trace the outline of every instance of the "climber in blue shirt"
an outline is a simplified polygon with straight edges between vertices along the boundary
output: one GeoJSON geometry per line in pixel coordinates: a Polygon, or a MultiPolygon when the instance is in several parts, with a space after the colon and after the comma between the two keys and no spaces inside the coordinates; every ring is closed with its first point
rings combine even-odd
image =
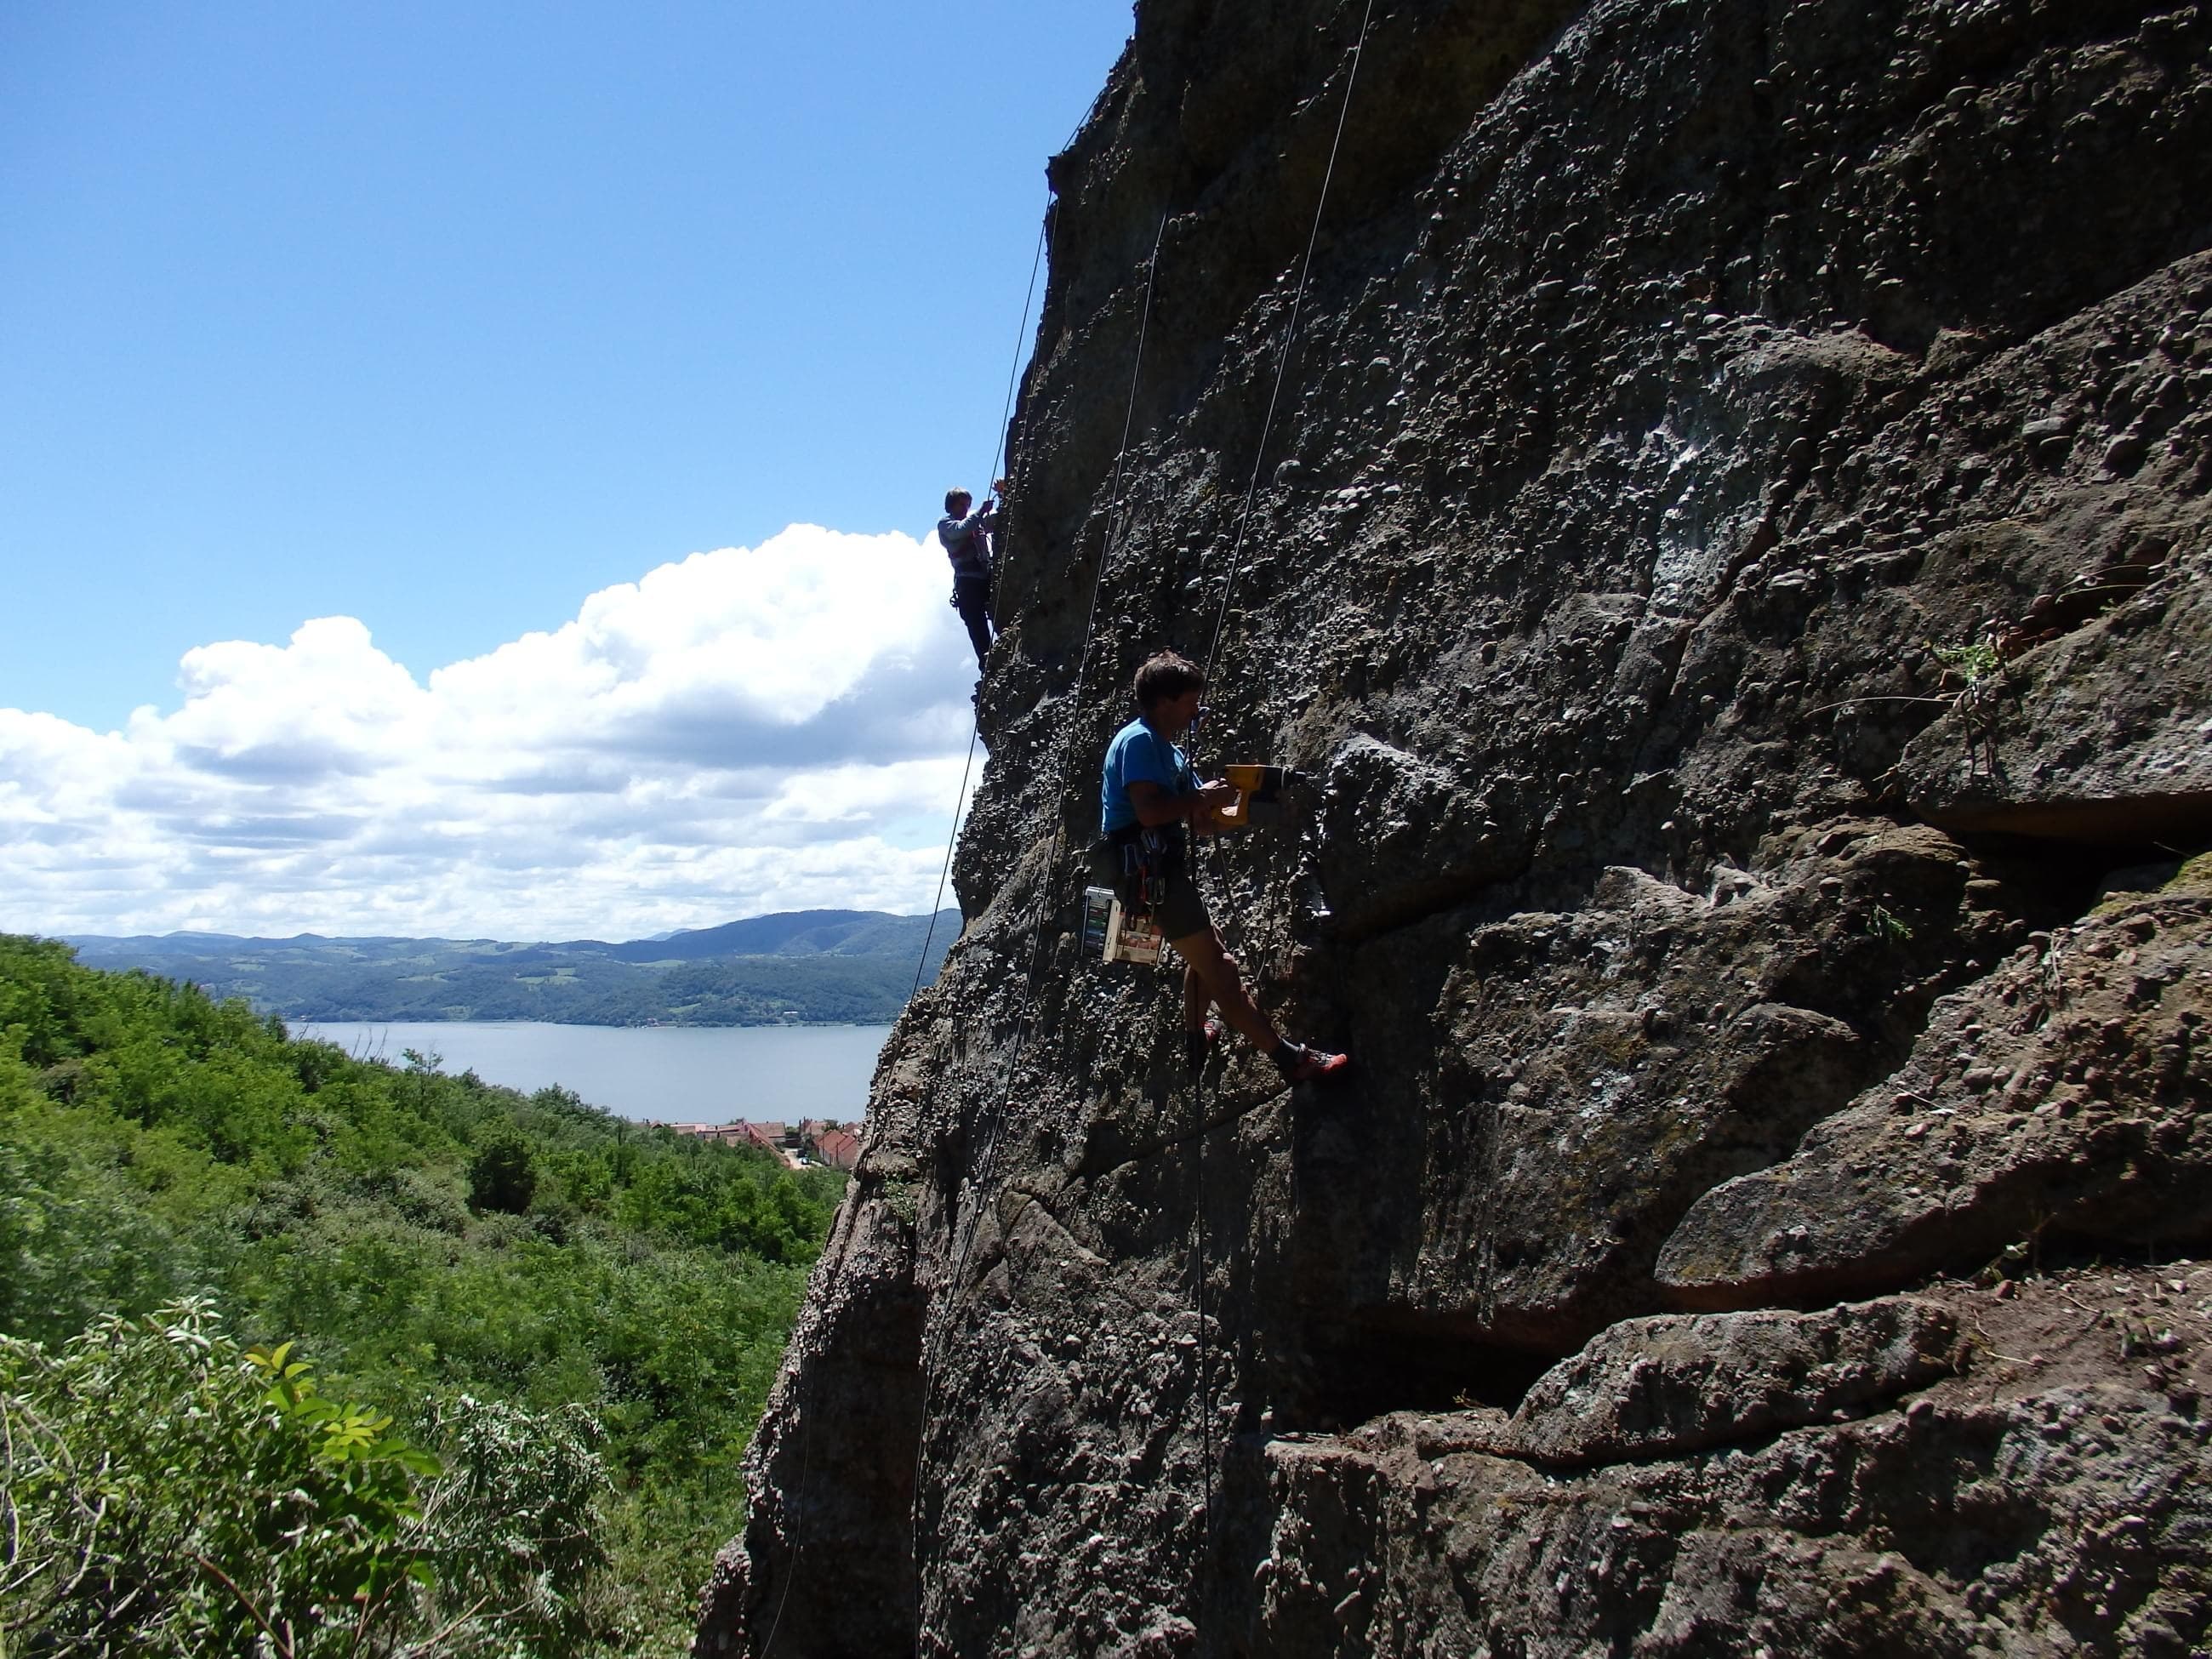
{"type": "Polygon", "coordinates": [[[1123,896],[1125,908],[1148,904],[1164,937],[1186,963],[1183,1009],[1186,1046],[1194,1072],[1201,1068],[1218,1031],[1206,1019],[1209,1006],[1218,1006],[1227,1023],[1267,1054],[1288,1081],[1299,1082],[1339,1072],[1347,1058],[1286,1041],[1249,994],[1206,911],[1188,856],[1187,830],[1210,831],[1218,811],[1234,805],[1237,792],[1225,782],[1200,783],[1178,742],[1195,721],[1206,682],[1200,667],[1173,652],[1163,652],[1141,665],[1133,681],[1140,716],[1118,732],[1107,750],[1101,785],[1101,839],[1095,859],[1098,875],[1123,896]]]}
{"type": "MultiPolygon", "coordinates": [[[[937,523],[938,538],[952,568],[954,586],[951,602],[966,624],[980,670],[983,666],[993,639],[991,607],[993,566],[991,538],[996,529],[1000,501],[988,497],[981,509],[970,514],[972,497],[964,489],[950,489],[945,497],[945,515],[937,523]]],[[[1003,494],[1007,482],[1001,479],[994,488],[1003,494]]]]}

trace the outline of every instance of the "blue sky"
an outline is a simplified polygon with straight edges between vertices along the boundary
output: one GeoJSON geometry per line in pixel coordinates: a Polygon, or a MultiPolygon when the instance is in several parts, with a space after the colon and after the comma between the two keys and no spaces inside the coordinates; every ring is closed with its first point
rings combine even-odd
{"type": "Polygon", "coordinates": [[[158,3],[114,8],[15,0],[0,20],[0,550],[15,596],[0,615],[0,702],[111,727],[139,702],[170,700],[181,653],[217,637],[280,639],[307,616],[349,613],[418,672],[566,619],[582,594],[695,550],[756,543],[795,520],[860,532],[928,529],[934,495],[987,465],[1042,205],[1044,161],[1084,112],[1128,32],[1128,8],[1115,3],[488,5],[158,3]]]}
{"type": "MultiPolygon", "coordinates": [[[[179,841],[274,814],[328,842],[319,796],[266,793],[368,763],[312,754],[321,727],[276,734],[226,715],[213,748],[179,735],[251,703],[226,672],[366,731],[344,686],[374,657],[428,696],[434,676],[547,632],[609,674],[607,696],[661,684],[675,731],[714,726],[719,697],[751,698],[765,757],[842,740],[773,713],[806,689],[722,678],[700,641],[673,646],[697,672],[685,682],[639,666],[660,639],[636,606],[602,606],[639,630],[617,648],[586,625],[592,597],[720,549],[709,610],[775,583],[763,560],[793,560],[800,596],[848,544],[778,533],[809,523],[849,538],[926,537],[946,483],[980,481],[990,460],[1045,193],[1042,165],[1085,112],[1129,30],[1127,5],[978,0],[928,7],[830,0],[809,6],[151,3],[121,9],[18,0],[0,13],[0,888],[18,881],[0,927],[342,922],[356,890],[306,862],[229,885],[184,865],[179,841]],[[163,847],[174,868],[131,888],[40,885],[84,842],[138,870],[163,847]],[[157,798],[172,804],[135,854],[98,845],[103,825],[157,798]],[[315,618],[352,619],[363,636],[327,633],[294,653],[295,634],[315,618]],[[216,650],[234,641],[292,653],[284,663],[216,650]]],[[[853,637],[893,656],[860,672],[927,677],[964,742],[965,654],[957,621],[936,598],[925,631],[872,613],[853,637]]],[[[834,875],[802,893],[767,886],[641,903],[614,892],[596,924],[690,925],[836,887],[834,875]]],[[[514,918],[434,882],[425,866],[421,901],[384,919],[451,928],[514,918]]],[[[890,847],[922,840],[928,788],[850,820],[890,847]]],[[[943,769],[945,741],[906,734],[866,763],[943,769]]],[[[215,848],[230,870],[261,856],[244,841],[215,848]]],[[[852,895],[882,896],[888,867],[852,895]]]]}

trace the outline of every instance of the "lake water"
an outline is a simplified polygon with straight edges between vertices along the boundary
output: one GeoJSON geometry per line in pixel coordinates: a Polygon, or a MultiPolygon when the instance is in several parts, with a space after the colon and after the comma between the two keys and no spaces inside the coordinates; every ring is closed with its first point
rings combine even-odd
{"type": "Polygon", "coordinates": [[[623,1028],[526,1022],[295,1023],[292,1035],[331,1042],[356,1055],[399,1063],[405,1049],[441,1056],[441,1070],[453,1076],[471,1069],[484,1081],[528,1091],[557,1084],[626,1119],[674,1121],[790,1121],[811,1117],[848,1121],[862,1118],[877,1056],[891,1028],[888,1025],[623,1028]]]}

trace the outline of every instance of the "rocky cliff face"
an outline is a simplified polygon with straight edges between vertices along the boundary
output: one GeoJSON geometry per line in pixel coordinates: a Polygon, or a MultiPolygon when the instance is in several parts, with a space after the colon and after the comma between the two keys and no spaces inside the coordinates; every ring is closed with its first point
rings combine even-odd
{"type": "Polygon", "coordinates": [[[990,764],[956,862],[965,935],[884,1052],[865,1155],[752,1458],[753,1516],[718,1565],[700,1636],[702,1654],[1376,1654],[2203,1651],[2212,1620],[2212,1419],[2201,1405],[2211,1277],[2182,1259],[2212,1239],[2211,865],[2212,529],[2212,12],[2135,0],[1377,0],[1366,33],[1274,426],[1260,441],[1362,18],[1340,0],[1141,0],[1133,42],[1055,179],[1050,293],[1019,410],[1000,641],[981,696],[990,764]],[[1290,1091],[1241,1048],[1195,1085],[1183,1073],[1172,978],[1087,958],[1073,933],[1100,754],[1137,661],[1165,645],[1204,656],[1221,623],[1203,761],[1283,760],[1314,775],[1300,825],[1224,842],[1205,873],[1212,908],[1264,1000],[1291,1029],[1352,1049],[1352,1082],[1290,1091]]]}

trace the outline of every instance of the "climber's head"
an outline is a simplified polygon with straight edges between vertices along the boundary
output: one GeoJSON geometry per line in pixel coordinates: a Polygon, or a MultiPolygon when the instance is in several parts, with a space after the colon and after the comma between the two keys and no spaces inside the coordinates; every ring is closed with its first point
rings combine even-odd
{"type": "Polygon", "coordinates": [[[945,499],[945,510],[948,514],[957,517],[965,517],[972,502],[971,494],[963,489],[955,488],[947,491],[945,499]]]}
{"type": "Polygon", "coordinates": [[[1165,650],[1147,659],[1137,671],[1133,688],[1141,714],[1146,720],[1165,732],[1172,725],[1171,737],[1187,729],[1196,717],[1198,700],[1207,683],[1200,667],[1176,653],[1165,650]]]}

